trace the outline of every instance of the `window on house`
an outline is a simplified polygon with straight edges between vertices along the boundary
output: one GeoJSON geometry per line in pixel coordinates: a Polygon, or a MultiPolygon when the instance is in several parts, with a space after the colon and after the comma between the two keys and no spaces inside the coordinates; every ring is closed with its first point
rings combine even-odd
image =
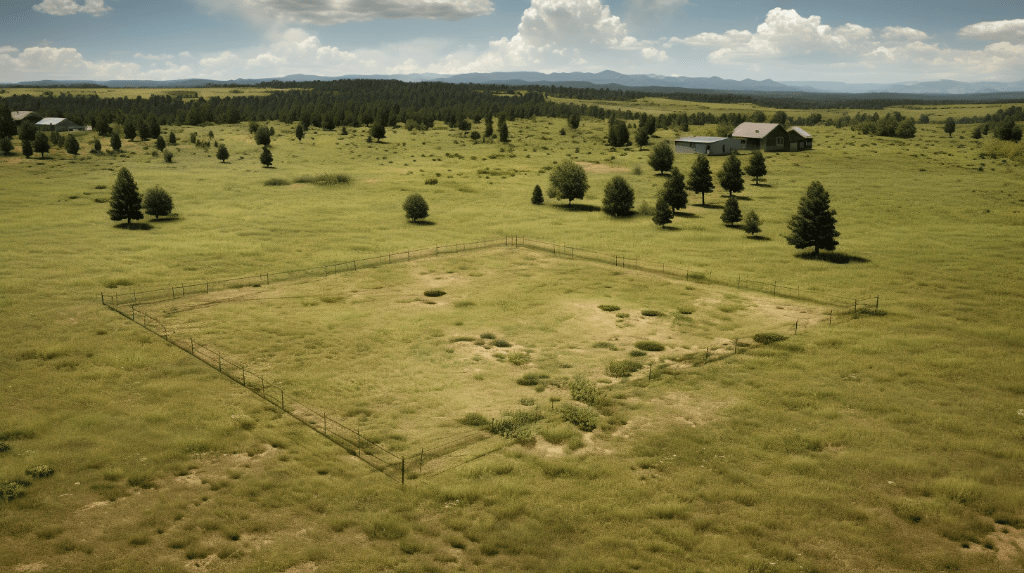
{"type": "Polygon", "coordinates": [[[784,138],[782,137],[777,137],[776,144],[779,145],[784,145],[784,138]]]}

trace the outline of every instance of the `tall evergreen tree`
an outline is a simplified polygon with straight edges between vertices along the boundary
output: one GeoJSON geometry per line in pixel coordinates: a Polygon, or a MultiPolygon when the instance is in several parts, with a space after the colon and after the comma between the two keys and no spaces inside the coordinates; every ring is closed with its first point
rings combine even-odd
{"type": "Polygon", "coordinates": [[[305,134],[302,122],[300,122],[295,129],[295,136],[300,143],[305,134]]]}
{"type": "Polygon", "coordinates": [[[688,197],[686,191],[685,177],[678,168],[673,166],[668,177],[665,182],[662,191],[660,195],[673,210],[680,210],[686,208],[688,201],[688,197]]]}
{"type": "Polygon", "coordinates": [[[264,147],[260,157],[260,161],[264,166],[265,168],[271,166],[273,162],[273,157],[272,153],[268,147],[264,147]]]}
{"type": "Polygon", "coordinates": [[[730,196],[727,200],[720,218],[727,226],[732,227],[736,223],[742,220],[742,215],[737,198],[734,196],[730,196]]]}
{"type": "Polygon", "coordinates": [[[386,126],[383,122],[378,120],[374,122],[371,128],[370,136],[376,139],[379,144],[381,139],[386,137],[386,126]]]}
{"type": "Polygon", "coordinates": [[[674,216],[673,208],[669,205],[663,193],[658,199],[655,208],[655,212],[652,219],[655,224],[663,228],[673,220],[674,216]]]}
{"type": "Polygon", "coordinates": [[[948,117],[945,121],[945,123],[943,128],[944,132],[948,134],[951,139],[952,135],[956,130],[956,122],[954,118],[948,117]]]}
{"type": "Polygon", "coordinates": [[[503,143],[509,142],[509,131],[506,118],[503,114],[499,116],[498,125],[499,141],[503,143]]]}
{"type": "Polygon", "coordinates": [[[531,201],[535,205],[541,205],[544,201],[544,197],[540,185],[536,185],[533,191],[531,201]]]}
{"type": "Polygon", "coordinates": [[[581,118],[579,113],[572,113],[568,116],[567,121],[568,125],[571,129],[575,130],[579,128],[581,118]]]}
{"type": "Polygon", "coordinates": [[[230,156],[229,152],[225,144],[219,145],[216,157],[224,163],[230,156]]]}
{"type": "Polygon", "coordinates": [[[64,144],[64,148],[66,152],[72,155],[77,155],[80,149],[80,145],[76,137],[70,135],[66,137],[64,144]]]}
{"type": "Polygon", "coordinates": [[[132,219],[142,219],[143,215],[141,211],[142,203],[142,198],[138,191],[138,186],[129,170],[122,166],[117,175],[111,193],[108,214],[113,221],[127,220],[129,227],[132,219]]]}
{"type": "Polygon", "coordinates": [[[742,173],[742,165],[737,153],[734,151],[727,158],[717,176],[719,183],[723,189],[728,191],[730,195],[741,192],[744,188],[744,183],[742,173]]]}
{"type": "Polygon", "coordinates": [[[493,137],[494,133],[494,126],[493,115],[489,113],[485,119],[485,127],[484,138],[489,139],[493,137]]]}
{"type": "Polygon", "coordinates": [[[652,147],[648,162],[653,169],[661,173],[671,169],[673,165],[675,156],[675,152],[672,145],[667,141],[662,140],[652,147]]]}
{"type": "Polygon", "coordinates": [[[110,137],[110,147],[115,151],[119,152],[122,146],[121,138],[117,131],[114,131],[110,137]]]}
{"type": "Polygon", "coordinates": [[[747,167],[745,169],[745,173],[755,179],[755,185],[759,185],[759,178],[765,176],[768,172],[764,156],[760,150],[757,150],[750,156],[747,167]]]}
{"type": "Polygon", "coordinates": [[[797,212],[787,224],[791,234],[786,237],[787,242],[799,249],[814,247],[814,254],[819,255],[819,249],[833,251],[839,242],[834,239],[841,235],[836,229],[836,211],[830,207],[830,196],[819,181],[814,181],[809,186],[805,196],[800,199],[797,212]]]}
{"type": "Polygon", "coordinates": [[[21,150],[22,154],[27,158],[31,157],[34,151],[32,141],[27,139],[23,139],[21,143],[22,143],[21,150]]]}
{"type": "Polygon", "coordinates": [[[41,132],[38,132],[35,140],[32,147],[44,157],[46,152],[50,151],[50,142],[45,133],[41,132]]]}
{"type": "Polygon", "coordinates": [[[134,139],[137,135],[136,128],[134,122],[130,120],[126,120],[122,126],[122,130],[125,138],[130,141],[134,139]]]}
{"type": "Polygon", "coordinates": [[[754,236],[761,232],[761,221],[756,211],[750,210],[743,219],[742,229],[749,235],[754,236]]]}
{"type": "Polygon", "coordinates": [[[702,205],[705,204],[705,194],[714,191],[714,183],[709,162],[706,156],[701,154],[697,154],[693,163],[688,180],[688,187],[695,193],[700,193],[702,196],[702,205]]]}
{"type": "Polygon", "coordinates": [[[166,147],[166,143],[162,136],[163,135],[157,135],[155,143],[156,147],[158,151],[163,151],[166,147]]]}

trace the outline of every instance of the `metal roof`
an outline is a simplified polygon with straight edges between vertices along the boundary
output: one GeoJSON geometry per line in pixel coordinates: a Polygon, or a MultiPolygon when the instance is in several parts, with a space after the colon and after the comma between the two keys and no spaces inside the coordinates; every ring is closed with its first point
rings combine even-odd
{"type": "Polygon", "coordinates": [[[790,130],[794,132],[795,132],[799,135],[804,138],[811,139],[813,139],[813,137],[801,127],[794,127],[790,130]]]}
{"type": "Polygon", "coordinates": [[[33,115],[38,116],[37,112],[29,111],[14,111],[10,113],[14,121],[19,121],[23,120],[28,117],[33,115]]]}
{"type": "Polygon", "coordinates": [[[65,118],[55,118],[51,117],[49,118],[45,118],[35,124],[41,126],[58,125],[68,120],[65,118]]]}
{"type": "Polygon", "coordinates": [[[694,136],[696,137],[681,138],[674,141],[680,142],[697,143],[715,143],[727,140],[731,138],[725,137],[694,136]]]}
{"type": "Polygon", "coordinates": [[[732,134],[733,137],[752,138],[761,138],[765,137],[773,130],[781,126],[776,123],[755,123],[745,122],[736,127],[732,134]]]}

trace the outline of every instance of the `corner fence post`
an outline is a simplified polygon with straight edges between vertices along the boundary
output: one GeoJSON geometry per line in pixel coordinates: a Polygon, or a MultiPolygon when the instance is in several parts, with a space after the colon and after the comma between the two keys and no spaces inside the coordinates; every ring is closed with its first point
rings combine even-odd
{"type": "Polygon", "coordinates": [[[104,305],[106,305],[105,301],[105,297],[104,293],[101,293],[101,303],[104,305]]]}

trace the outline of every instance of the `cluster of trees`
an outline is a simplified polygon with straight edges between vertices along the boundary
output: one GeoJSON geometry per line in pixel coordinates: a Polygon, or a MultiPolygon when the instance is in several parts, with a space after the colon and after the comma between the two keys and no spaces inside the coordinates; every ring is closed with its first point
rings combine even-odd
{"type": "Polygon", "coordinates": [[[885,137],[912,138],[916,137],[916,121],[910,117],[905,117],[899,112],[890,112],[881,118],[877,112],[872,115],[864,113],[855,115],[848,124],[852,129],[866,135],[875,135],[885,137]]]}
{"type": "Polygon", "coordinates": [[[116,221],[126,220],[129,228],[132,220],[139,220],[143,218],[142,211],[156,218],[168,216],[173,212],[174,205],[171,196],[160,186],[153,187],[146,191],[145,195],[140,194],[135,179],[127,168],[122,167],[117,174],[111,192],[108,214],[111,220],[116,221]]]}

